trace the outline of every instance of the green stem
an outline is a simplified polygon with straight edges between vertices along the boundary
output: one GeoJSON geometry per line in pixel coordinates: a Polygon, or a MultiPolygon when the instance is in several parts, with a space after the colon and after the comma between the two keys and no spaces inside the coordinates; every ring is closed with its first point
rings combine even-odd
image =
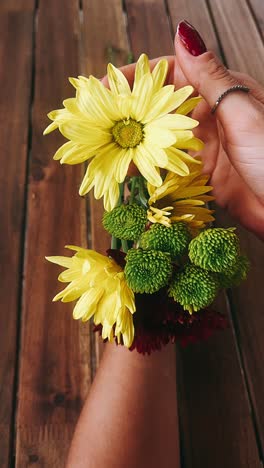
{"type": "Polygon", "coordinates": [[[148,201],[146,196],[145,189],[144,181],[143,177],[140,176],[138,179],[139,195],[140,200],[143,206],[147,208],[148,206],[148,201]]]}
{"type": "Polygon", "coordinates": [[[135,195],[135,190],[137,186],[138,181],[138,177],[135,176],[130,179],[132,179],[131,183],[131,187],[129,200],[129,204],[133,204],[134,203],[135,195]]]}
{"type": "Polygon", "coordinates": [[[117,249],[117,247],[118,239],[116,237],[112,236],[111,241],[111,249],[117,249]]]}
{"type": "Polygon", "coordinates": [[[123,182],[119,184],[119,193],[118,206],[122,205],[122,204],[124,200],[124,182],[123,182]]]}
{"type": "Polygon", "coordinates": [[[122,246],[123,252],[127,253],[128,251],[128,244],[127,240],[121,240],[121,244],[122,246]]]}

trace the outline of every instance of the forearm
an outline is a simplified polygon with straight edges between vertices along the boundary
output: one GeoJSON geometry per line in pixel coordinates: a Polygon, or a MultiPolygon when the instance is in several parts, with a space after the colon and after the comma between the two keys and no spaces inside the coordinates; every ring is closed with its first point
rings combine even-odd
{"type": "Polygon", "coordinates": [[[114,468],[141,468],[179,467],[179,462],[176,387],[175,356],[174,346],[169,345],[160,352],[156,352],[149,356],[143,356],[134,351],[132,353],[123,347],[107,344],[103,359],[78,423],[70,451],[67,468],[99,468],[103,467],[114,468]]]}

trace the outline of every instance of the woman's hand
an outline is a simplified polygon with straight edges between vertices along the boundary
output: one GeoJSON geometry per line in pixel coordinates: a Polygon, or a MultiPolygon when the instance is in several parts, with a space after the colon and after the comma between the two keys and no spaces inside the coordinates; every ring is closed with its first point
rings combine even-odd
{"type": "MultiPolygon", "coordinates": [[[[199,120],[200,124],[194,133],[205,142],[205,147],[201,154],[204,165],[204,172],[210,174],[211,178],[210,182],[214,187],[214,194],[217,204],[225,209],[245,227],[264,239],[264,88],[252,78],[240,73],[227,70],[213,52],[206,52],[206,48],[201,38],[193,27],[186,22],[180,22],[175,40],[176,57],[166,57],[169,63],[169,69],[167,83],[172,83],[178,88],[187,84],[192,84],[196,91],[203,96],[204,101],[200,103],[194,111],[192,117],[199,120]],[[211,115],[211,109],[220,95],[229,88],[237,84],[244,84],[250,88],[250,93],[234,92],[225,97],[218,107],[215,114],[211,115]]],[[[122,68],[132,86],[134,74],[134,64],[122,68]]],[[[157,58],[151,61],[151,68],[156,64],[157,58]]]]}
{"type": "Polygon", "coordinates": [[[197,134],[206,144],[202,153],[204,164],[204,171],[212,176],[210,182],[214,187],[214,195],[218,204],[228,210],[240,223],[264,239],[264,89],[254,80],[249,76],[227,70],[212,52],[205,52],[205,46],[201,47],[201,39],[196,31],[186,22],[182,22],[179,26],[175,41],[176,56],[174,72],[174,80],[185,82],[185,78],[204,97],[205,102],[201,103],[193,113],[193,117],[200,121],[200,125],[197,130],[197,134]],[[214,116],[211,113],[211,109],[220,95],[229,88],[237,84],[244,84],[250,88],[250,93],[234,92],[225,97],[218,107],[214,116]]]}

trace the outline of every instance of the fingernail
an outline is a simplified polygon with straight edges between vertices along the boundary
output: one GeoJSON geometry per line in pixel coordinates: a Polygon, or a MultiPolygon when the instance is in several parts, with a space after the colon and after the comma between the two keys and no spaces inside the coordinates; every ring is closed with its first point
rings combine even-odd
{"type": "Polygon", "coordinates": [[[187,50],[194,56],[198,56],[202,54],[207,51],[207,49],[203,40],[197,30],[187,21],[183,19],[178,25],[177,30],[177,34],[182,43],[187,50]]]}

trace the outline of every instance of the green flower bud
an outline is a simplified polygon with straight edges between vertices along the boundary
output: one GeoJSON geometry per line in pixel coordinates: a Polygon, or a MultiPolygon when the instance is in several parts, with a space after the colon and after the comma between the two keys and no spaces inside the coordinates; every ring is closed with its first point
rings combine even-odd
{"type": "Polygon", "coordinates": [[[189,243],[189,257],[192,263],[205,269],[208,270],[221,273],[233,268],[237,261],[239,254],[239,240],[237,236],[234,232],[234,228],[225,229],[221,228],[211,228],[202,232],[189,243]]]}
{"type": "Polygon", "coordinates": [[[186,265],[183,270],[175,275],[169,288],[169,296],[182,305],[184,309],[189,311],[191,313],[199,310],[210,305],[213,301],[217,294],[219,286],[219,280],[215,274],[202,269],[194,265],[186,265]]]}
{"type": "Polygon", "coordinates": [[[168,284],[170,278],[172,274],[172,267],[170,255],[167,253],[152,250],[130,249],[127,254],[126,259],[126,265],[124,270],[126,279],[129,286],[135,293],[147,293],[152,294],[168,284]]]}
{"type": "Polygon", "coordinates": [[[147,220],[147,215],[146,210],[142,207],[136,204],[132,204],[130,205],[122,205],[115,207],[112,211],[104,213],[103,218],[103,226],[110,234],[119,239],[128,240],[137,240],[140,236],[143,231],[144,231],[147,220]]]}
{"type": "Polygon", "coordinates": [[[139,243],[140,247],[145,250],[157,250],[170,253],[173,257],[177,257],[183,255],[186,251],[189,243],[191,239],[191,235],[189,230],[187,224],[183,222],[178,222],[168,227],[158,223],[152,225],[150,229],[142,234],[140,238],[139,243]]]}
{"type": "Polygon", "coordinates": [[[237,262],[233,268],[228,270],[224,273],[219,274],[218,277],[220,282],[220,286],[223,288],[230,288],[230,287],[239,285],[242,281],[246,279],[248,271],[249,271],[250,264],[248,258],[245,256],[239,256],[237,260],[237,262]]]}

